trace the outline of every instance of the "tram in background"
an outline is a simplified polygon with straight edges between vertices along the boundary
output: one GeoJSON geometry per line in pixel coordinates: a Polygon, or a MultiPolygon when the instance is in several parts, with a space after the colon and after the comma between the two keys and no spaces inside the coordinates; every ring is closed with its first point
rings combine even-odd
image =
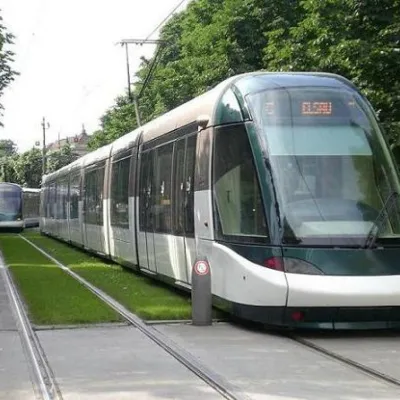
{"type": "Polygon", "coordinates": [[[350,81],[338,75],[323,73],[277,73],[255,72],[229,78],[210,91],[150,122],[117,140],[44,177],[41,201],[41,232],[105,256],[153,277],[190,290],[192,267],[196,257],[207,256],[211,272],[214,304],[239,317],[272,325],[295,327],[345,328],[360,323],[362,327],[383,328],[400,325],[400,184],[399,173],[370,103],[350,81]]]}
{"type": "Polygon", "coordinates": [[[22,190],[23,197],[22,206],[22,212],[24,223],[25,228],[35,227],[39,227],[40,215],[40,194],[41,190],[36,188],[29,188],[23,187],[22,190]]]}
{"type": "Polygon", "coordinates": [[[14,183],[2,182],[0,184],[0,229],[4,231],[11,231],[20,232],[26,227],[35,227],[39,226],[40,196],[40,189],[26,188],[14,183]]]}

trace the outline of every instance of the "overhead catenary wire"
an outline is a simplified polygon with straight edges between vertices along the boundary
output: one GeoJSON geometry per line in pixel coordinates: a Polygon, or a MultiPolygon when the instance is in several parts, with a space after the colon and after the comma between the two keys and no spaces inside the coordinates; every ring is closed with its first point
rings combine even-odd
{"type": "Polygon", "coordinates": [[[173,14],[186,0],[181,0],[174,8],[172,11],[170,11],[168,15],[157,25],[145,39],[145,41],[147,40],[169,19],[173,14]]]}
{"type": "MultiPolygon", "coordinates": [[[[154,74],[154,72],[160,60],[161,55],[161,51],[163,50],[164,43],[160,43],[156,53],[153,59],[148,73],[137,97],[138,100],[142,95],[148,83],[154,74]]],[[[150,37],[165,23],[186,0],[181,0],[155,28],[147,36],[144,40],[144,42],[149,41],[150,37]]]]}

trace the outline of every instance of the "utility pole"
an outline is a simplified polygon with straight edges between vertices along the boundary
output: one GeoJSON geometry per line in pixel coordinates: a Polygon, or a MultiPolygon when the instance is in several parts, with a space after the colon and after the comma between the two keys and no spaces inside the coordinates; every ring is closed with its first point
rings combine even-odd
{"type": "Polygon", "coordinates": [[[47,122],[46,124],[45,117],[43,117],[41,125],[42,125],[43,134],[42,153],[42,175],[44,176],[46,173],[47,168],[46,167],[46,128],[47,130],[50,126],[51,125],[47,122]]]}
{"type": "Polygon", "coordinates": [[[128,93],[129,101],[134,104],[136,118],[138,126],[141,126],[141,122],[138,104],[138,100],[140,96],[132,95],[131,88],[129,61],[128,44],[134,44],[138,45],[149,44],[163,44],[166,42],[161,40],[141,39],[124,39],[119,42],[122,46],[125,46],[126,54],[127,75],[128,83],[128,93]]]}

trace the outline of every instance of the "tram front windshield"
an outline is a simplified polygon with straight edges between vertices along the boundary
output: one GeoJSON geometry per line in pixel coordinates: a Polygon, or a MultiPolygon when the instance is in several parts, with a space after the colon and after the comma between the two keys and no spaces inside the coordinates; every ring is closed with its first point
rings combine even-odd
{"type": "Polygon", "coordinates": [[[249,96],[255,119],[259,125],[273,172],[281,217],[284,224],[284,243],[294,243],[332,245],[338,244],[361,245],[376,228],[380,239],[387,238],[400,238],[399,204],[397,199],[384,205],[393,192],[398,192],[398,176],[379,128],[364,100],[355,92],[346,89],[303,87],[263,91],[249,96]],[[382,214],[384,208],[387,212],[382,214]]]}
{"type": "Polygon", "coordinates": [[[0,221],[7,221],[14,220],[20,216],[21,210],[21,189],[17,187],[10,185],[0,185],[0,221]]]}

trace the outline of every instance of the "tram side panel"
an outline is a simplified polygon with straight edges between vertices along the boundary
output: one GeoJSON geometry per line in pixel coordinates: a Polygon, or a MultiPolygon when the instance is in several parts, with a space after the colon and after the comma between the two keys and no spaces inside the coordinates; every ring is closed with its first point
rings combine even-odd
{"type": "Polygon", "coordinates": [[[285,274],[280,271],[271,270],[263,266],[263,259],[256,258],[264,251],[272,256],[276,250],[272,247],[265,246],[268,242],[268,229],[262,203],[254,159],[244,124],[217,127],[212,131],[205,131],[200,133],[197,152],[195,207],[194,211],[199,255],[207,256],[210,264],[212,276],[212,290],[214,295],[241,316],[253,319],[263,319],[272,322],[281,322],[286,304],[288,288],[285,274]],[[258,312],[271,314],[271,318],[265,315],[255,316],[258,312]]]}

